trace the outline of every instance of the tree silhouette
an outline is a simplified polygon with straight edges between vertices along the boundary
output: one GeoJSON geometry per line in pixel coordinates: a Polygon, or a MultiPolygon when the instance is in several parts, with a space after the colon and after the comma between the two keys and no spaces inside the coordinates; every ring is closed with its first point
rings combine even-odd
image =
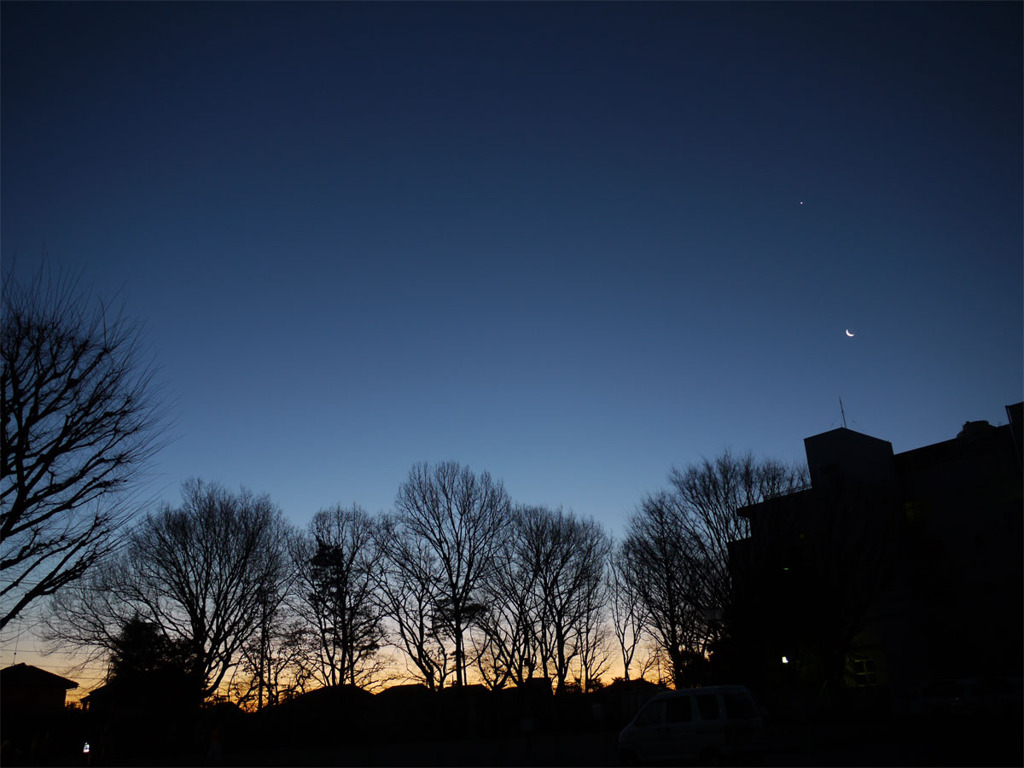
{"type": "Polygon", "coordinates": [[[276,591],[276,582],[286,577],[285,543],[287,528],[279,510],[267,496],[256,496],[245,489],[235,495],[217,485],[194,480],[184,483],[180,508],[165,507],[158,513],[148,516],[130,533],[126,547],[73,590],[55,596],[47,623],[50,638],[81,647],[111,649],[114,641],[108,630],[137,615],[156,625],[170,639],[186,644],[197,677],[203,681],[203,695],[213,695],[237,659],[242,647],[259,629],[260,608],[267,595],[276,591]]]}
{"type": "Polygon", "coordinates": [[[502,539],[507,534],[511,504],[503,485],[485,472],[477,475],[453,461],[430,466],[426,463],[415,465],[396,496],[397,520],[401,539],[407,535],[422,543],[435,561],[440,578],[431,597],[434,621],[450,639],[454,647],[455,685],[466,685],[469,663],[466,651],[466,633],[482,609],[477,593],[485,576],[492,567],[502,539]]]}
{"type": "Polygon", "coordinates": [[[668,657],[676,685],[685,685],[684,673],[687,650],[704,645],[704,627],[693,596],[698,591],[699,577],[694,572],[687,557],[686,541],[678,511],[663,494],[645,499],[637,513],[630,519],[622,546],[620,565],[625,579],[634,587],[649,621],[649,630],[668,657]]]}
{"type": "Polygon", "coordinates": [[[524,510],[523,543],[527,561],[535,573],[539,614],[535,623],[542,666],[547,676],[549,667],[556,682],[556,690],[563,689],[569,677],[571,665],[583,654],[588,665],[582,677],[598,672],[597,653],[593,634],[599,631],[599,622],[595,621],[600,604],[607,560],[611,546],[610,539],[594,521],[581,519],[571,513],[539,507],[524,510]]]}
{"type": "Polygon", "coordinates": [[[120,694],[135,700],[158,698],[177,705],[198,703],[204,683],[194,675],[195,664],[186,643],[168,638],[158,626],[136,615],[126,621],[112,641],[109,655],[108,684],[120,694]],[[154,698],[154,692],[160,693],[154,698]]]}
{"type": "Polygon", "coordinates": [[[442,689],[452,670],[453,655],[450,641],[434,618],[434,607],[441,599],[439,592],[443,577],[437,558],[428,542],[421,539],[402,526],[394,516],[384,516],[379,531],[379,543],[383,558],[380,569],[375,572],[382,610],[393,627],[393,644],[407,656],[415,668],[414,677],[420,679],[431,690],[442,689]]]}
{"type": "Polygon", "coordinates": [[[624,680],[629,681],[631,668],[638,649],[647,633],[647,625],[648,621],[644,604],[637,590],[628,576],[627,566],[620,542],[614,548],[610,557],[607,592],[613,630],[620,650],[624,680]]]}
{"type": "Polygon", "coordinates": [[[314,655],[315,639],[306,622],[282,605],[283,610],[276,611],[265,624],[242,645],[238,664],[233,673],[230,684],[230,697],[242,707],[259,710],[268,705],[273,705],[321,684],[314,680],[313,666],[308,660],[314,655]]]}
{"type": "Polygon", "coordinates": [[[537,572],[524,544],[527,539],[527,513],[520,507],[512,514],[510,534],[502,541],[501,550],[496,554],[494,566],[485,578],[481,589],[484,609],[477,618],[477,651],[478,669],[485,684],[491,688],[501,688],[511,681],[519,687],[532,677],[540,664],[537,633],[540,610],[539,597],[536,590],[537,572]]]}
{"type": "Polygon", "coordinates": [[[676,508],[685,542],[684,551],[687,565],[697,579],[696,589],[689,596],[707,622],[710,640],[719,640],[723,627],[722,620],[733,599],[733,580],[730,571],[729,544],[749,535],[748,521],[737,510],[763,501],[786,495],[809,484],[806,466],[789,466],[772,459],[757,460],[750,452],[737,457],[727,450],[713,460],[705,459],[682,470],[673,469],[669,477],[672,490],[662,498],[664,502],[676,508]]]}
{"type": "Polygon", "coordinates": [[[7,275],[2,288],[3,317],[0,335],[2,436],[0,490],[0,630],[38,598],[50,595],[77,579],[118,544],[117,534],[131,514],[130,493],[149,459],[158,448],[163,412],[155,397],[152,368],[143,358],[139,326],[122,314],[112,311],[101,302],[93,304],[80,292],[77,281],[41,272],[26,286],[7,275]]]}
{"type": "Polygon", "coordinates": [[[588,580],[583,590],[582,601],[582,610],[579,623],[579,656],[578,673],[575,677],[575,681],[583,692],[594,690],[602,685],[601,678],[608,671],[610,660],[607,626],[608,616],[607,605],[608,589],[606,576],[608,552],[611,546],[611,539],[606,539],[607,547],[603,553],[603,561],[601,565],[601,574],[596,578],[588,580]]]}
{"type": "Polygon", "coordinates": [[[686,685],[691,671],[703,665],[711,642],[721,639],[725,628],[724,618],[734,600],[733,579],[730,570],[730,543],[747,536],[747,521],[736,513],[740,508],[790,492],[806,484],[806,471],[771,460],[758,461],[750,454],[737,457],[726,451],[714,460],[706,460],[670,474],[671,489],[647,496],[630,520],[618,563],[623,575],[643,603],[650,631],[668,656],[676,685],[686,685]]]}
{"type": "MultiPolygon", "coordinates": [[[[301,685],[305,678],[300,662],[307,638],[289,610],[288,601],[298,575],[294,562],[282,554],[275,572],[259,585],[253,616],[257,628],[239,648],[239,664],[232,677],[232,686],[246,702],[255,697],[255,709],[262,709],[265,702],[275,702],[282,691],[301,685]],[[282,679],[290,673],[290,679],[282,679]]],[[[284,540],[291,545],[297,538],[289,529],[284,540]]]]}
{"type": "Polygon", "coordinates": [[[300,612],[315,629],[319,662],[317,675],[325,685],[367,683],[365,677],[377,670],[372,662],[385,640],[382,606],[373,572],[380,568],[381,554],[374,520],[358,505],[346,510],[340,506],[318,512],[311,521],[308,534],[300,539],[295,561],[299,570],[300,612]]]}

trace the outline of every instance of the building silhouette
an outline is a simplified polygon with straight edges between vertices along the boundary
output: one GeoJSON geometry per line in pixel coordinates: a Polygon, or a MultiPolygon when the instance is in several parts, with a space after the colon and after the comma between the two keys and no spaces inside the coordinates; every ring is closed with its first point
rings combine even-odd
{"type": "Polygon", "coordinates": [[[77,688],[78,683],[34,666],[23,663],[19,663],[0,670],[0,710],[7,715],[17,714],[21,717],[40,717],[61,713],[64,709],[66,701],[66,691],[77,688]]]}
{"type": "Polygon", "coordinates": [[[0,764],[7,765],[29,764],[36,765],[65,764],[68,753],[69,715],[65,708],[67,690],[78,688],[78,683],[34,666],[20,663],[0,669],[0,764]]]}
{"type": "Polygon", "coordinates": [[[1006,407],[1009,423],[1003,426],[968,421],[953,439],[897,454],[887,441],[842,428],[806,438],[805,447],[811,487],[739,510],[749,522],[749,538],[732,543],[729,560],[737,592],[730,618],[737,659],[742,657],[746,678],[765,686],[812,690],[853,687],[904,690],[938,679],[990,676],[1020,677],[1024,652],[1024,565],[1024,479],[1021,456],[1022,403],[1006,407]]]}

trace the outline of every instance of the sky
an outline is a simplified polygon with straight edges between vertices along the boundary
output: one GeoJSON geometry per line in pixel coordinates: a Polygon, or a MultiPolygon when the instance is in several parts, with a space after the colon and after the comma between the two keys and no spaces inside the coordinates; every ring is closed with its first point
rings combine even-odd
{"type": "Polygon", "coordinates": [[[897,453],[954,437],[967,419],[1006,423],[1004,406],[1023,399],[1024,314],[1022,5],[1018,3],[4,3],[1,7],[0,251],[4,278],[32,275],[42,263],[82,275],[82,284],[140,319],[173,420],[170,444],[156,456],[153,497],[175,505],[181,481],[193,476],[269,494],[297,526],[331,504],[388,510],[414,462],[455,460],[502,480],[514,501],[568,508],[618,534],[644,495],[665,487],[667,472],[726,449],[790,461],[803,460],[803,438],[841,426],[840,397],[851,429],[891,441],[897,453]]]}

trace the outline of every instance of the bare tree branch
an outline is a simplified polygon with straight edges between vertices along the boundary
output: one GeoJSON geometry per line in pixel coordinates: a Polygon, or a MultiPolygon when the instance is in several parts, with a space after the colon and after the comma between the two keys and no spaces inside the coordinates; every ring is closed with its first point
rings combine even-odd
{"type": "Polygon", "coordinates": [[[465,685],[467,670],[471,663],[467,656],[466,634],[482,610],[477,593],[494,563],[494,558],[507,531],[511,505],[501,481],[493,481],[488,473],[476,474],[454,462],[445,462],[432,466],[424,463],[414,466],[397,494],[398,526],[415,539],[425,544],[439,568],[440,580],[433,595],[435,620],[444,630],[454,645],[455,685],[465,685]]]}
{"type": "Polygon", "coordinates": [[[534,630],[542,667],[547,675],[549,667],[553,671],[557,690],[563,689],[569,677],[571,667],[584,655],[588,668],[583,677],[595,670],[597,646],[594,641],[602,623],[598,620],[605,571],[612,541],[593,520],[581,519],[560,509],[553,511],[544,507],[523,509],[522,542],[524,558],[534,574],[538,613],[534,620],[534,630]]]}
{"type": "Polygon", "coordinates": [[[374,520],[358,505],[346,510],[340,506],[318,512],[310,523],[309,532],[299,540],[295,558],[298,571],[300,613],[316,634],[319,661],[318,676],[325,685],[369,683],[366,677],[377,670],[373,660],[385,640],[382,611],[374,571],[379,569],[381,560],[380,541],[374,520]]]}
{"type": "Polygon", "coordinates": [[[772,461],[758,461],[750,454],[737,457],[726,451],[714,460],[706,460],[670,474],[671,489],[647,497],[630,520],[619,564],[626,581],[642,602],[650,631],[669,658],[677,685],[685,683],[688,667],[705,659],[710,643],[721,638],[724,629],[723,618],[733,599],[733,584],[729,566],[729,545],[747,535],[747,521],[736,513],[741,508],[797,489],[806,484],[806,470],[772,461]]]}
{"type": "Polygon", "coordinates": [[[213,695],[237,660],[242,647],[259,628],[258,617],[268,594],[279,592],[278,581],[287,577],[284,569],[286,529],[280,510],[265,496],[256,496],[246,490],[233,494],[216,485],[194,480],[184,483],[180,508],[167,507],[143,520],[130,534],[126,546],[77,589],[54,598],[48,622],[50,639],[88,648],[110,649],[110,627],[119,625],[126,617],[139,616],[161,628],[168,638],[186,643],[197,668],[195,673],[205,684],[205,695],[213,695]]]}
{"type": "Polygon", "coordinates": [[[160,437],[166,411],[157,398],[153,366],[144,359],[140,327],[120,312],[115,313],[101,303],[91,303],[80,293],[77,281],[40,272],[27,286],[9,278],[4,280],[0,354],[2,358],[2,431],[0,498],[0,629],[40,597],[51,595],[77,579],[118,544],[117,534],[133,512],[131,492],[152,455],[163,446],[160,437]]]}
{"type": "Polygon", "coordinates": [[[380,547],[384,555],[383,566],[377,573],[377,582],[382,610],[390,622],[397,640],[392,643],[406,655],[416,669],[413,676],[433,690],[442,688],[451,672],[452,652],[451,645],[434,621],[434,607],[440,602],[439,587],[442,577],[437,560],[428,543],[419,539],[402,527],[394,517],[384,516],[379,529],[380,547]]]}

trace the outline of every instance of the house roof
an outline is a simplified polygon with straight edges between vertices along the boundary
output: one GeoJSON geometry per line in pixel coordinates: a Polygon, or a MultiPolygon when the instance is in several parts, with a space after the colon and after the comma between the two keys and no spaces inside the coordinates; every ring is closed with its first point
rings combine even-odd
{"type": "Polygon", "coordinates": [[[0,670],[0,687],[40,687],[59,688],[64,690],[77,688],[79,683],[24,663],[20,663],[0,670]]]}

